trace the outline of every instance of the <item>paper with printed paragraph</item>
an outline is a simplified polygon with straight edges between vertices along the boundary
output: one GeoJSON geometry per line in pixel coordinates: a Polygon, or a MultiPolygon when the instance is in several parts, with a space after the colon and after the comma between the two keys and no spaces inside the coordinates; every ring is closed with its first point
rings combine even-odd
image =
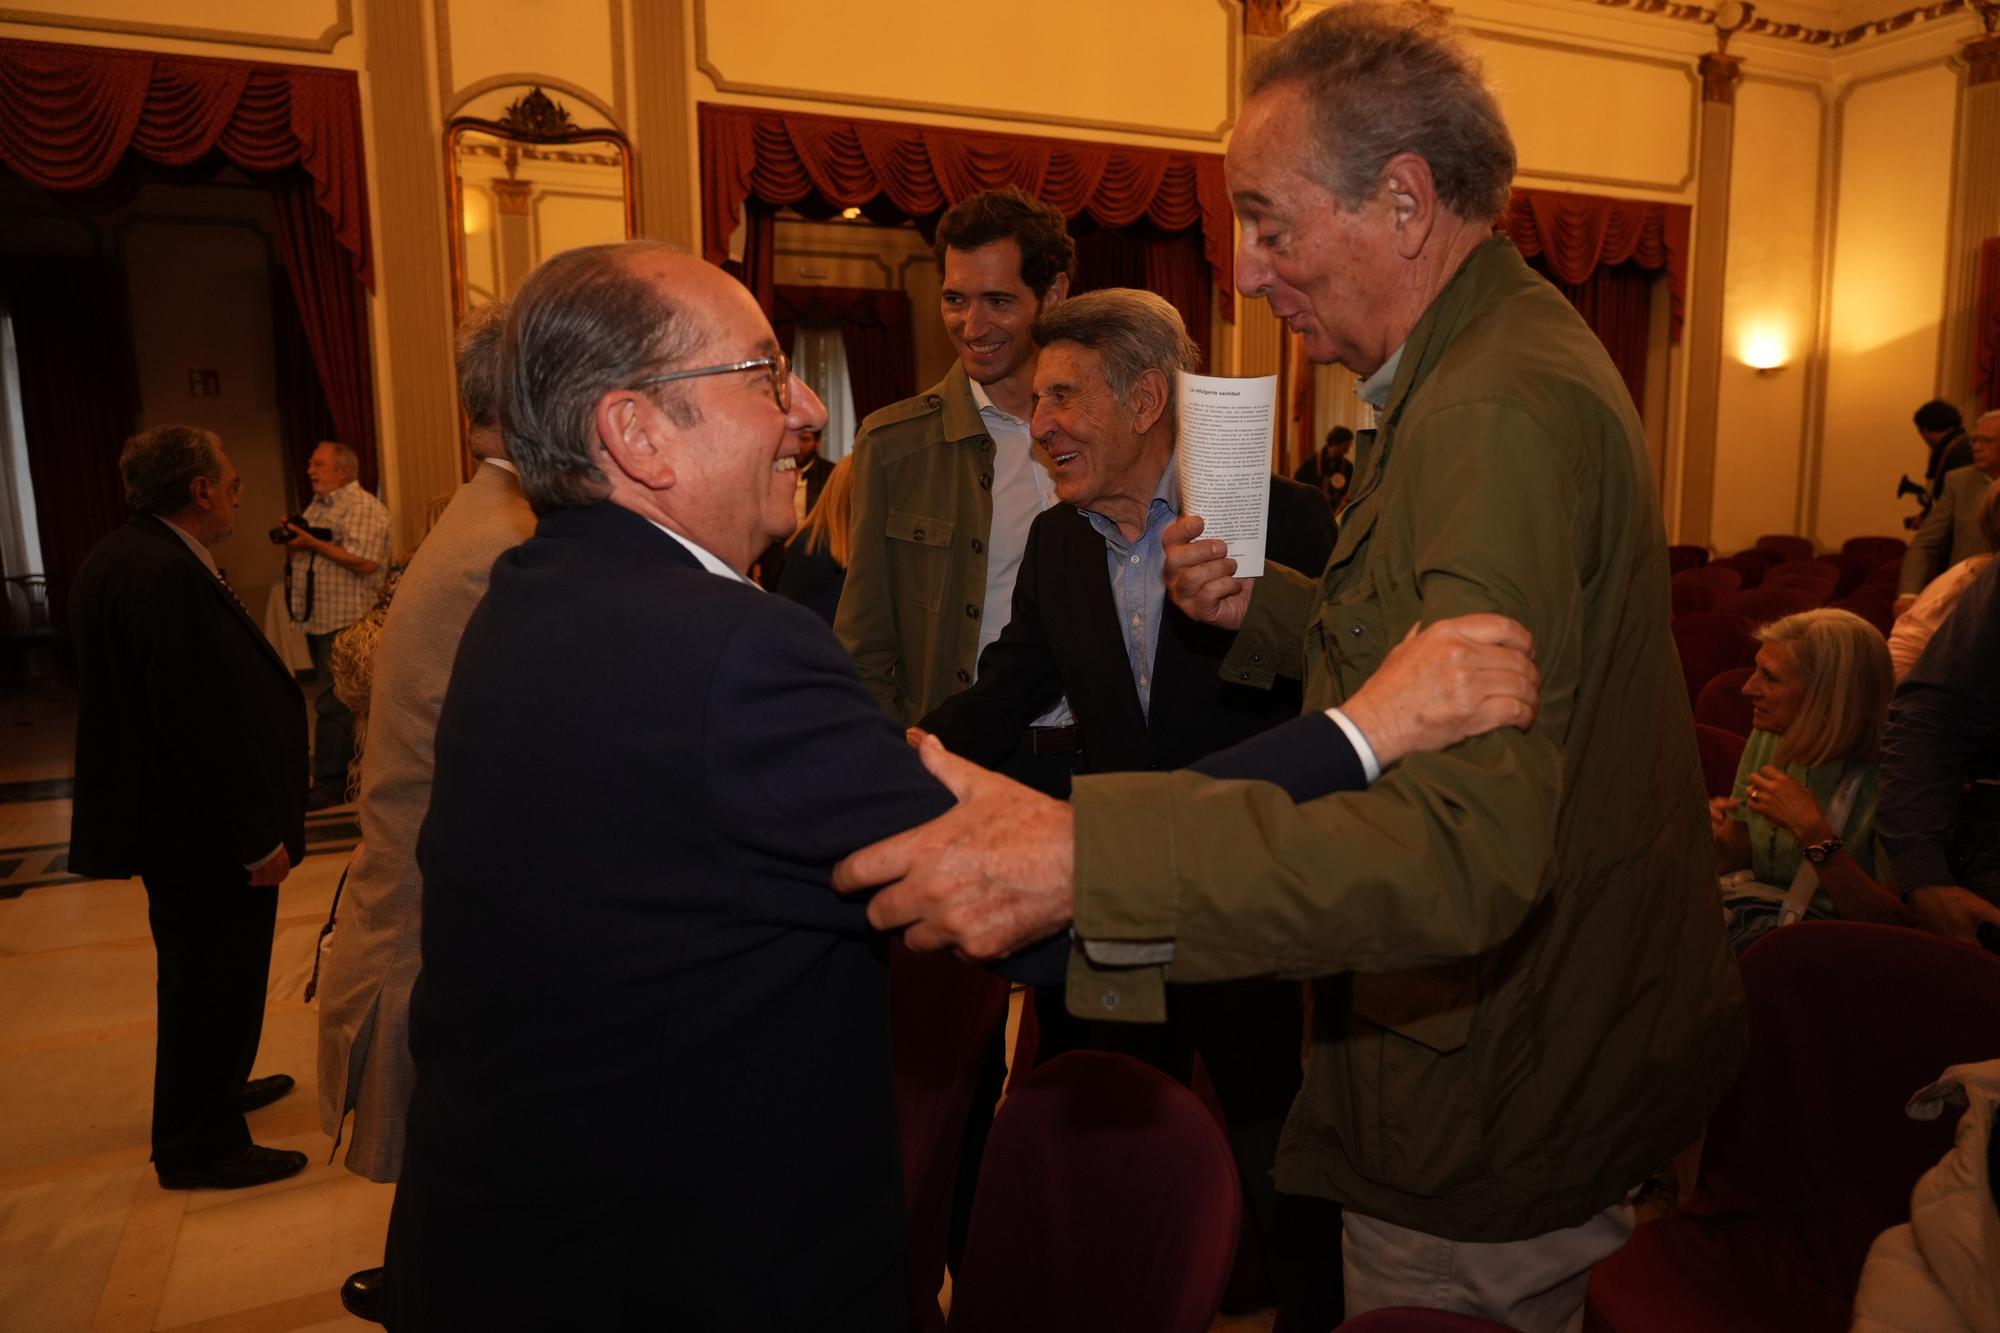
{"type": "Polygon", "coordinates": [[[1261,577],[1265,558],[1277,385],[1276,375],[1238,378],[1182,374],[1177,375],[1178,441],[1176,455],[1183,514],[1198,514],[1204,521],[1203,539],[1225,540],[1239,579],[1261,577]]]}

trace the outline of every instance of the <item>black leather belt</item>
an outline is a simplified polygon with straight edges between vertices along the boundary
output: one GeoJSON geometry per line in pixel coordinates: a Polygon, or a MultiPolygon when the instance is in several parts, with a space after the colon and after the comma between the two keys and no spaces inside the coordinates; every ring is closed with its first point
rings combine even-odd
{"type": "Polygon", "coordinates": [[[1023,731],[1015,751],[1015,756],[1073,754],[1081,752],[1082,748],[1078,727],[1071,725],[1062,727],[1031,727],[1023,731]]]}

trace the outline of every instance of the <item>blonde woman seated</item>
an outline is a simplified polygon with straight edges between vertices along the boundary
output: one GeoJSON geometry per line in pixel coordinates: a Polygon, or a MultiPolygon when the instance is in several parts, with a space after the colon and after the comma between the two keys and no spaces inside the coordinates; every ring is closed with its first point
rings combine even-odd
{"type": "Polygon", "coordinates": [[[1884,639],[1874,627],[1846,610],[1820,609],[1789,616],[1761,628],[1755,669],[1743,692],[1753,704],[1753,729],[1739,766],[1733,795],[1709,802],[1730,941],[1738,954],[1784,919],[1789,894],[1800,917],[1900,924],[1905,910],[1887,882],[1886,862],[1875,839],[1879,746],[1893,686],[1890,660],[1884,639]]]}

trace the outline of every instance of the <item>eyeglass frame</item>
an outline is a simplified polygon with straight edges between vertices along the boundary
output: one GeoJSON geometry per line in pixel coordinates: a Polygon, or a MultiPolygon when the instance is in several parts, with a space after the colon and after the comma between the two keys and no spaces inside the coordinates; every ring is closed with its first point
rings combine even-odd
{"type": "Polygon", "coordinates": [[[770,356],[747,359],[705,367],[662,373],[642,378],[628,387],[634,389],[670,382],[762,368],[767,372],[772,398],[781,413],[789,413],[791,404],[791,386],[792,372],[788,356],[781,351],[770,356]]]}

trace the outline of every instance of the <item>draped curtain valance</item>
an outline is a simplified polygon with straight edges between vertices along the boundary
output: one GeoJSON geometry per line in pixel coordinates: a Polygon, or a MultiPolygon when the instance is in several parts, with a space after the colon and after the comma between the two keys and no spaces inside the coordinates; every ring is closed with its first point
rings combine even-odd
{"type": "Polygon", "coordinates": [[[357,79],[351,72],[0,39],[0,166],[45,189],[70,192],[95,188],[110,178],[127,152],[165,166],[186,166],[216,152],[245,170],[270,172],[297,165],[312,178],[314,201],[330,220],[333,236],[348,254],[354,277],[373,289],[357,79]]]}
{"type": "Polygon", "coordinates": [[[1587,283],[1596,269],[1631,262],[1644,269],[1666,271],[1671,301],[1670,338],[1680,341],[1686,296],[1691,210],[1687,205],[1531,189],[1517,189],[1501,227],[1525,257],[1541,256],[1551,272],[1573,287],[1587,283]]]}
{"type": "Polygon", "coordinates": [[[1073,218],[1086,213],[1102,227],[1123,227],[1144,219],[1165,232],[1200,227],[1205,256],[1224,315],[1233,313],[1233,223],[1219,155],[871,121],[758,108],[702,104],[698,109],[701,165],[704,257],[720,265],[747,201],[775,208],[810,201],[833,208],[891,209],[908,218],[928,218],[978,190],[1014,184],[1073,218]]]}

